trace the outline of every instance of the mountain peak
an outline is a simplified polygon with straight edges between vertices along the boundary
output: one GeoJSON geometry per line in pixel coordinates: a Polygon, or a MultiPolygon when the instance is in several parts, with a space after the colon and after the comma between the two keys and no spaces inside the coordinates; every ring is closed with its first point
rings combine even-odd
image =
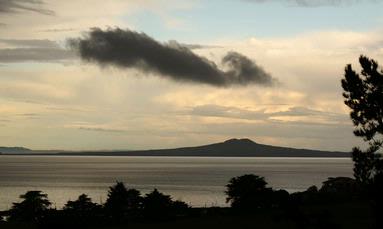
{"type": "Polygon", "coordinates": [[[237,139],[238,138],[233,138],[228,140],[227,140],[223,143],[230,144],[255,144],[257,143],[247,138],[237,139]]]}

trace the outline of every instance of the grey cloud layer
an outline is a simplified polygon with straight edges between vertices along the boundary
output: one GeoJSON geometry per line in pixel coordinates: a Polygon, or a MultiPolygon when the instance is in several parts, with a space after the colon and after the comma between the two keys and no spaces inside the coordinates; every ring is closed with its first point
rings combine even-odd
{"type": "MultiPolygon", "coordinates": [[[[217,117],[222,117],[239,119],[252,120],[268,120],[273,117],[301,116],[312,117],[320,117],[327,121],[336,122],[338,126],[341,123],[349,123],[349,119],[348,115],[336,113],[326,112],[316,110],[303,107],[292,107],[285,111],[267,113],[263,110],[259,111],[253,111],[244,109],[240,109],[235,107],[230,107],[214,105],[203,105],[201,106],[197,106],[192,109],[191,112],[192,115],[204,116],[217,117]]],[[[304,123],[302,120],[298,123],[304,123]]],[[[325,125],[322,121],[321,125],[325,125]]],[[[311,122],[312,125],[314,122],[311,122]]]]}
{"type": "Polygon", "coordinates": [[[73,59],[74,57],[74,53],[67,50],[61,49],[36,48],[15,48],[13,49],[0,49],[0,62],[3,63],[26,62],[25,61],[48,62],[54,62],[62,60],[73,59]]]}
{"type": "Polygon", "coordinates": [[[88,33],[82,38],[68,40],[71,47],[78,51],[83,60],[96,63],[102,66],[114,66],[122,68],[135,68],[148,73],[155,73],[173,80],[197,83],[203,83],[218,86],[257,84],[266,85],[268,86],[273,84],[274,80],[270,75],[248,58],[236,52],[229,52],[222,60],[222,64],[228,69],[225,71],[219,69],[217,65],[213,62],[192,52],[189,48],[174,41],[165,44],[158,42],[145,34],[129,30],[115,29],[110,29],[105,31],[95,28],[88,33]]]}
{"type": "Polygon", "coordinates": [[[50,40],[44,39],[0,39],[0,43],[2,43],[8,45],[23,47],[48,48],[59,48],[59,45],[55,42],[50,40]]]}
{"type": "Polygon", "coordinates": [[[378,0],[244,0],[242,1],[259,3],[276,2],[281,2],[298,6],[305,7],[330,6],[337,6],[355,4],[355,3],[370,2],[368,3],[378,2],[378,0]]]}
{"type": "Polygon", "coordinates": [[[12,46],[12,48],[6,48],[0,49],[0,63],[4,63],[23,62],[27,61],[46,62],[54,62],[71,59],[75,58],[73,51],[61,48],[56,42],[49,40],[20,40],[4,39],[0,39],[0,43],[4,44],[8,46],[12,46]]]}
{"type": "Polygon", "coordinates": [[[41,14],[50,15],[54,15],[54,12],[50,10],[43,8],[44,2],[40,0],[0,0],[0,13],[16,13],[22,11],[29,11],[36,12],[41,14]]]}

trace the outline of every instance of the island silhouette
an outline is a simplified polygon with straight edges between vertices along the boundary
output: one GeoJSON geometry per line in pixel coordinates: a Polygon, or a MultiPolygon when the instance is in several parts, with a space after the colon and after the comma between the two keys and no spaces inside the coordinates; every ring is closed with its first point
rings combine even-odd
{"type": "Polygon", "coordinates": [[[209,157],[350,157],[350,152],[328,151],[305,149],[301,149],[261,144],[255,142],[247,138],[237,139],[236,137],[222,142],[205,145],[190,147],[186,147],[167,149],[132,150],[88,151],[69,151],[51,150],[47,151],[35,150],[26,150],[22,147],[23,151],[18,152],[14,150],[10,152],[3,147],[2,151],[4,154],[35,155],[70,155],[74,156],[78,155],[85,156],[186,156],[209,157]]]}

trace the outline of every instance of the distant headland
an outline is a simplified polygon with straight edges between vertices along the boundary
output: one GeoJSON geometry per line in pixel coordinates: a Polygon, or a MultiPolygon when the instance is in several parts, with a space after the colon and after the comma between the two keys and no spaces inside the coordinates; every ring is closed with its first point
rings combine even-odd
{"type": "Polygon", "coordinates": [[[48,151],[32,150],[21,147],[0,147],[0,151],[5,155],[9,154],[16,155],[60,155],[83,156],[183,156],[214,157],[350,157],[350,153],[346,152],[328,151],[305,149],[301,149],[284,147],[260,144],[246,138],[238,139],[233,138],[222,142],[199,146],[168,149],[133,150],[103,151],[66,151],[54,150],[48,151]]]}

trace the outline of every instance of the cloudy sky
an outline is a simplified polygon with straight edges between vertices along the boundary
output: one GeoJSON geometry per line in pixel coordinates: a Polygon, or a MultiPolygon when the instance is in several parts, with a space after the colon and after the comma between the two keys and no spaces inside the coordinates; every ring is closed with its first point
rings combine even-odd
{"type": "Polygon", "coordinates": [[[258,143],[327,150],[349,150],[361,141],[352,135],[353,127],[343,102],[340,81],[346,64],[351,63],[356,69],[359,55],[364,54],[383,64],[383,1],[376,0],[121,0],[63,1],[59,0],[0,0],[0,146],[23,146],[35,149],[142,149],[200,145],[234,138],[250,138],[258,143]]]}

